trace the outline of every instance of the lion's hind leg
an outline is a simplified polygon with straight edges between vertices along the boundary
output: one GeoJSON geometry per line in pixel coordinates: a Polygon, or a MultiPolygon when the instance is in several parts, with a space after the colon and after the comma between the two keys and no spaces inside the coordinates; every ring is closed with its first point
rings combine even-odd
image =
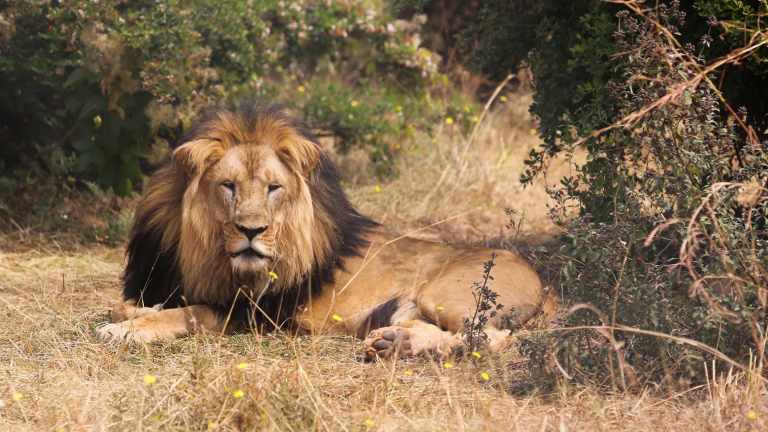
{"type": "Polygon", "coordinates": [[[414,319],[394,325],[373,330],[364,341],[366,357],[370,360],[376,358],[406,357],[427,354],[448,355],[454,347],[461,343],[460,337],[453,333],[441,329],[435,325],[419,319],[414,319]]]}
{"type": "MultiPolygon", "coordinates": [[[[415,356],[423,354],[434,354],[440,356],[448,356],[452,350],[464,342],[460,334],[444,330],[434,324],[418,319],[392,326],[384,327],[371,331],[364,342],[366,358],[371,360],[377,357],[382,358],[393,358],[415,356]]],[[[499,329],[492,325],[487,325],[484,331],[488,337],[488,349],[492,352],[497,352],[503,349],[509,341],[510,331],[499,329]]]]}

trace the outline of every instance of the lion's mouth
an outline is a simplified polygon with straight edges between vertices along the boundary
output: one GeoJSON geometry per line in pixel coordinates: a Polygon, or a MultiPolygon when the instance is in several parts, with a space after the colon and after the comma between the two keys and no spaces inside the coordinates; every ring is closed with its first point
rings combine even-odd
{"type": "Polygon", "coordinates": [[[254,248],[249,247],[244,249],[230,254],[231,258],[241,257],[247,259],[255,258],[258,259],[271,259],[271,257],[254,248]]]}

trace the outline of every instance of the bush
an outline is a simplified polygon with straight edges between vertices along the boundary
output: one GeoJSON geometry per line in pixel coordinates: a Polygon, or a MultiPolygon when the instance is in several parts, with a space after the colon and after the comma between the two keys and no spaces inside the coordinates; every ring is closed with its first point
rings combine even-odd
{"type": "Polygon", "coordinates": [[[339,136],[342,148],[367,146],[384,173],[389,171],[393,154],[391,145],[401,137],[402,124],[428,124],[445,108],[430,97],[430,89],[443,82],[437,70],[438,57],[420,46],[419,21],[394,21],[374,3],[316,2],[308,0],[259,2],[232,0],[97,2],[81,0],[64,2],[10,1],[0,3],[0,92],[15,95],[0,102],[0,137],[5,144],[0,152],[0,165],[4,168],[6,189],[13,189],[13,179],[43,173],[96,181],[122,194],[129,193],[140,180],[143,167],[180,135],[201,107],[244,95],[283,102],[307,116],[313,126],[339,136]]]}
{"type": "MultiPolygon", "coordinates": [[[[768,142],[759,142],[749,126],[745,107],[736,111],[721,102],[716,73],[701,81],[696,77],[705,68],[702,53],[712,38],[703,38],[698,48],[691,44],[677,45],[672,35],[679,34],[687,16],[674,1],[669,5],[662,4],[648,17],[635,17],[628,11],[619,12],[615,39],[623,76],[607,85],[616,110],[610,120],[626,126],[587,141],[588,160],[556,195],[564,207],[569,201],[579,209],[580,217],[567,223],[569,230],[564,247],[567,259],[563,269],[565,291],[577,300],[591,303],[611,317],[609,323],[592,313],[575,313],[566,322],[571,325],[620,324],[698,340],[740,360],[753,353],[763,360],[766,323],[768,254],[765,193],[768,142]]],[[[618,356],[636,369],[639,379],[663,376],[690,379],[701,376],[702,354],[667,339],[627,333],[616,336],[624,346],[618,356]]],[[[561,360],[583,371],[606,377],[605,359],[616,354],[610,345],[588,345],[588,336],[567,335],[561,342],[561,360]]]]}
{"type": "MultiPolygon", "coordinates": [[[[452,22],[455,39],[463,42],[465,63],[496,81],[523,66],[532,70],[536,92],[531,110],[537,116],[544,145],[530,155],[523,181],[531,182],[554,155],[586,151],[588,161],[551,193],[557,203],[552,214],[567,230],[554,257],[562,264],[559,279],[566,300],[590,304],[598,309],[582,308],[565,319],[566,326],[620,324],[702,341],[740,360],[755,352],[761,362],[764,354],[768,279],[768,234],[766,230],[767,132],[768,124],[768,71],[760,21],[767,11],[764,2],[734,2],[722,0],[669,1],[651,5],[629,1],[622,5],[595,0],[561,1],[491,1],[452,22]],[[705,66],[747,45],[754,49],[725,61],[725,66],[700,76],[705,66]]],[[[631,333],[610,333],[614,341],[591,330],[532,339],[525,344],[526,353],[539,360],[545,351],[556,353],[562,367],[582,378],[619,385],[618,375],[625,371],[624,384],[633,377],[643,383],[663,376],[685,380],[701,377],[702,354],[667,339],[631,333]]],[[[452,0],[404,1],[398,3],[420,10],[435,10],[452,0]]]]}

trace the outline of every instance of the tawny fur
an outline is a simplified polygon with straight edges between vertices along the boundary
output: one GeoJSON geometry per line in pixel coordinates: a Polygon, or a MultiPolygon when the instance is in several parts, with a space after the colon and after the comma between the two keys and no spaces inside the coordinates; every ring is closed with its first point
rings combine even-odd
{"type": "Polygon", "coordinates": [[[125,299],[113,308],[113,322],[97,330],[102,338],[144,342],[178,337],[201,331],[220,333],[245,322],[269,322],[271,326],[315,333],[365,335],[368,356],[416,355],[425,352],[445,352],[461,342],[459,335],[466,317],[475,309],[471,284],[481,276],[483,264],[495,251],[497,258],[492,287],[505,309],[487,327],[491,349],[500,349],[509,331],[500,328],[501,315],[514,316],[516,322],[524,322],[547,304],[538,275],[525,260],[515,253],[481,248],[461,248],[407,238],[393,240],[385,231],[353,209],[341,190],[332,164],[308,133],[277,109],[242,111],[222,110],[206,117],[187,140],[173,152],[173,160],[151,176],[136,212],[136,222],[129,247],[125,299]],[[254,259],[231,249],[242,243],[259,252],[254,259]],[[245,303],[246,315],[235,313],[245,303]]]}

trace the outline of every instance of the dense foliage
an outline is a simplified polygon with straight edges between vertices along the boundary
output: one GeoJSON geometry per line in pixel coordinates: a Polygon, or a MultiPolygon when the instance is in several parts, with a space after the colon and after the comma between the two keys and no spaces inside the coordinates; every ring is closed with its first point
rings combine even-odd
{"type": "MultiPolygon", "coordinates": [[[[642,2],[490,0],[450,25],[456,39],[463,44],[464,63],[497,80],[522,66],[532,69],[536,92],[532,111],[538,118],[544,146],[531,153],[523,180],[531,181],[554,156],[586,152],[586,162],[551,192],[557,203],[552,214],[567,229],[556,255],[561,261],[559,284],[566,300],[595,306],[582,308],[565,318],[567,325],[625,325],[698,340],[741,360],[753,353],[764,356],[768,283],[768,152],[768,38],[760,21],[768,12],[765,1],[696,0],[692,1],[642,2]],[[719,61],[719,66],[707,71],[707,66],[719,61]]],[[[531,356],[553,347],[562,367],[578,376],[613,380],[614,384],[663,376],[685,379],[701,376],[702,354],[670,339],[624,332],[561,332],[525,346],[531,356]]],[[[400,1],[414,10],[434,10],[453,1],[400,1]]]]}
{"type": "MultiPolygon", "coordinates": [[[[569,231],[563,250],[568,257],[563,269],[563,283],[574,298],[592,303],[610,315],[601,318],[592,313],[577,313],[569,318],[569,324],[599,323],[628,325],[701,341],[739,359],[756,352],[761,360],[764,353],[768,278],[768,233],[766,229],[768,202],[764,187],[768,184],[768,141],[754,132],[766,126],[764,99],[748,92],[761,93],[766,68],[759,49],[743,64],[711,72],[700,80],[705,65],[724,52],[750,44],[750,39],[733,38],[731,17],[711,16],[706,31],[696,34],[700,26],[685,21],[691,15],[674,2],[662,5],[640,17],[626,10],[617,13],[613,40],[616,46],[615,76],[603,86],[612,109],[599,127],[618,121],[623,127],[586,141],[588,159],[574,178],[568,179],[554,195],[560,199],[560,211],[573,203],[580,213],[576,221],[568,221],[569,231]],[[713,49],[714,35],[728,48],[713,49]],[[729,74],[752,80],[728,81],[729,74]],[[646,109],[666,97],[670,99],[651,110],[646,109]],[[734,110],[733,103],[746,103],[734,110]]],[[[611,362],[595,362],[595,358],[618,356],[617,365],[624,360],[638,368],[643,378],[659,375],[700,377],[701,354],[666,339],[622,333],[622,350],[608,343],[596,350],[588,335],[569,335],[562,354],[585,371],[611,362]]],[[[546,152],[574,151],[569,145],[576,137],[563,134],[554,140],[549,136],[546,152]]],[[[697,12],[722,12],[714,2],[699,2],[697,12]]],[[[741,16],[741,25],[756,24],[749,19],[754,9],[741,16]]],[[[543,152],[533,156],[534,163],[544,160],[543,152]]],[[[764,34],[751,44],[766,40],[764,34]]]]}
{"type": "Polygon", "coordinates": [[[319,131],[335,136],[342,149],[360,145],[368,148],[382,173],[388,172],[399,140],[416,127],[426,127],[444,112],[444,104],[428,92],[447,85],[437,70],[438,56],[421,46],[419,35],[420,20],[393,20],[378,2],[310,1],[173,0],[161,2],[142,0],[129,2],[72,0],[59,2],[14,0],[0,2],[0,91],[4,96],[0,101],[0,182],[7,193],[28,176],[48,176],[93,181],[123,194],[133,190],[142,177],[142,167],[157,161],[170,141],[175,141],[202,107],[243,96],[267,102],[281,102],[297,110],[319,131]]]}

